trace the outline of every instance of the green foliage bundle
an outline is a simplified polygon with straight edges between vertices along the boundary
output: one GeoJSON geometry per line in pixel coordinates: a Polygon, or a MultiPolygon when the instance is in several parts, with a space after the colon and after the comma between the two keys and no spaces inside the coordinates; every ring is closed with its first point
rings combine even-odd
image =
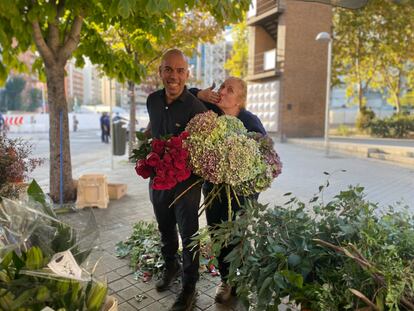
{"type": "Polygon", "coordinates": [[[381,214],[378,206],[365,200],[362,187],[351,187],[335,196],[333,200],[324,204],[320,198],[325,186],[320,186],[320,192],[307,205],[288,193],[289,200],[282,206],[269,207],[255,202],[248,202],[245,207],[243,213],[236,221],[224,223],[211,230],[212,238],[212,250],[218,250],[225,242],[237,245],[226,258],[230,263],[229,282],[236,287],[238,296],[253,310],[277,310],[283,298],[289,296],[291,304],[299,304],[304,308],[315,310],[355,310],[368,306],[373,310],[414,310],[414,274],[412,268],[414,256],[414,217],[403,211],[389,210],[381,214]]]}
{"type": "MultiPolygon", "coordinates": [[[[133,231],[130,237],[125,241],[118,242],[116,245],[116,256],[122,258],[129,256],[130,258],[130,266],[134,269],[136,277],[146,281],[154,277],[160,276],[164,262],[161,252],[161,242],[157,224],[153,222],[140,221],[133,226],[133,231]]],[[[203,232],[201,241],[192,241],[191,248],[197,244],[200,244],[200,265],[204,267],[204,270],[209,271],[209,261],[212,257],[212,252],[206,230],[203,232]]],[[[213,264],[217,265],[216,259],[213,259],[213,264]]]]}
{"type": "Polygon", "coordinates": [[[411,132],[414,132],[414,115],[404,115],[398,114],[400,115],[394,115],[388,118],[380,119],[376,118],[372,120],[369,124],[369,128],[371,135],[380,137],[389,138],[404,138],[409,136],[411,132]]]}
{"type": "Polygon", "coordinates": [[[47,271],[40,273],[37,271],[44,268],[48,261],[39,247],[34,246],[19,254],[15,251],[11,251],[4,256],[0,264],[0,310],[16,310],[39,311],[48,306],[58,310],[77,311],[83,310],[92,311],[99,311],[106,297],[107,291],[106,284],[90,280],[83,282],[77,280],[53,276],[47,271]],[[30,272],[36,272],[32,276],[30,272]]]}
{"type": "MultiPolygon", "coordinates": [[[[14,310],[39,311],[47,307],[64,311],[84,310],[89,311],[99,311],[107,296],[107,287],[105,283],[100,282],[89,276],[78,279],[60,276],[52,272],[47,266],[54,254],[63,251],[70,250],[79,266],[85,261],[93,246],[85,246],[85,238],[81,236],[71,227],[57,220],[56,215],[43,192],[37,183],[33,180],[28,189],[29,201],[21,202],[4,199],[0,205],[0,310],[14,310]]],[[[95,242],[96,236],[88,231],[85,235],[95,242]]],[[[88,225],[88,229],[94,226],[88,225]]]]}
{"type": "Polygon", "coordinates": [[[161,243],[157,223],[151,222],[140,221],[133,226],[133,231],[130,237],[124,242],[122,241],[116,244],[116,253],[117,257],[123,258],[130,255],[130,266],[136,271],[136,275],[146,280],[153,276],[158,276],[164,264],[161,253],[161,243]]]}

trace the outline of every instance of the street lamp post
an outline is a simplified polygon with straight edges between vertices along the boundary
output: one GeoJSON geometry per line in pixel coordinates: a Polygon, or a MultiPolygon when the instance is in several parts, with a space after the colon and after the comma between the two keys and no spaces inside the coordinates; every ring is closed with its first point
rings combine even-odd
{"type": "Polygon", "coordinates": [[[326,94],[325,109],[325,113],[324,136],[324,141],[325,155],[329,157],[329,114],[330,106],[331,84],[331,71],[332,49],[332,39],[330,34],[326,32],[320,32],[316,37],[315,41],[328,41],[328,48],[327,71],[326,94]]]}

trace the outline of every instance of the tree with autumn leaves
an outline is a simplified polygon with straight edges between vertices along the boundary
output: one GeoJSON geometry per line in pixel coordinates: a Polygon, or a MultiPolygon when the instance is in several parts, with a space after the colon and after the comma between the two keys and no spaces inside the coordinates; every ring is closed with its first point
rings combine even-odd
{"type": "Polygon", "coordinates": [[[166,50],[173,47],[180,48],[186,55],[192,55],[198,44],[213,40],[217,34],[221,32],[223,25],[213,18],[209,12],[203,12],[197,9],[189,11],[178,9],[164,22],[167,30],[161,32],[149,25],[148,29],[143,29],[147,26],[142,25],[138,27],[133,16],[126,17],[129,21],[125,23],[125,18],[118,16],[116,21],[111,24],[102,23],[86,26],[84,33],[85,40],[82,40],[74,55],[77,59],[78,65],[83,65],[83,57],[87,56],[95,64],[105,64],[99,67],[108,76],[122,83],[126,83],[129,97],[130,109],[129,154],[131,155],[135,140],[135,122],[136,118],[135,85],[142,82],[148,84],[149,80],[157,83],[159,59],[166,50]],[[101,46],[98,53],[90,48],[88,38],[98,41],[95,44],[101,46]],[[136,69],[129,71],[119,69],[128,67],[136,69]],[[137,71],[142,73],[136,76],[137,71]]]}
{"type": "Polygon", "coordinates": [[[102,33],[117,26],[131,34],[129,38],[133,47],[145,52],[148,47],[148,40],[138,40],[133,34],[149,35],[158,38],[166,38],[174,32],[175,22],[170,15],[179,10],[186,12],[195,9],[210,13],[220,25],[232,22],[237,22],[248,8],[250,0],[235,0],[213,1],[206,0],[194,1],[172,0],[79,0],[75,1],[55,0],[0,0],[0,44],[1,48],[0,81],[5,81],[11,69],[23,71],[28,69],[17,59],[18,55],[30,49],[39,51],[40,59],[34,64],[33,69],[45,72],[48,90],[50,157],[50,196],[56,202],[68,202],[75,198],[75,190],[73,185],[68,123],[68,107],[64,90],[65,64],[75,55],[79,65],[82,61],[82,56],[88,56],[94,64],[100,64],[105,73],[111,73],[119,79],[139,83],[146,73],[145,64],[126,53],[110,49],[111,41],[102,40],[102,33]]]}
{"type": "Polygon", "coordinates": [[[358,104],[360,111],[366,107],[366,94],[369,89],[380,91],[390,104],[396,107],[397,114],[401,112],[404,100],[414,88],[414,2],[406,1],[380,0],[370,0],[365,7],[359,10],[349,10],[336,7],[333,21],[334,45],[333,73],[334,81],[338,83],[340,77],[346,86],[348,97],[358,104]]]}

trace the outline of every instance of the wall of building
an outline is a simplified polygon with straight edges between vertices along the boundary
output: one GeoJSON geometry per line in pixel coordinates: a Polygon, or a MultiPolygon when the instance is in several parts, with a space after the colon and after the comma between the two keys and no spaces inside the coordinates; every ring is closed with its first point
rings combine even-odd
{"type": "Polygon", "coordinates": [[[285,11],[279,18],[279,28],[277,52],[283,60],[280,84],[279,119],[279,134],[288,137],[303,137],[322,136],[324,131],[325,100],[327,69],[327,43],[315,41],[318,32],[330,32],[332,20],[332,11],[330,6],[308,2],[284,0],[285,11]]]}

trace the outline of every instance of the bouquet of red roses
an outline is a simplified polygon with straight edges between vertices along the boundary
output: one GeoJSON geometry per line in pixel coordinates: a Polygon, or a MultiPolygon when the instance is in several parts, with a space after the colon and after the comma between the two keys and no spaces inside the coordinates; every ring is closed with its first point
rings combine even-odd
{"type": "Polygon", "coordinates": [[[189,152],[182,142],[188,137],[188,132],[183,132],[178,136],[173,136],[166,138],[156,139],[158,138],[148,139],[141,133],[137,134],[137,138],[141,142],[141,146],[137,149],[133,150],[133,159],[137,160],[135,168],[137,174],[145,179],[153,176],[153,181],[152,188],[155,190],[167,190],[171,189],[179,183],[189,178],[191,174],[188,163],[189,152]]]}

